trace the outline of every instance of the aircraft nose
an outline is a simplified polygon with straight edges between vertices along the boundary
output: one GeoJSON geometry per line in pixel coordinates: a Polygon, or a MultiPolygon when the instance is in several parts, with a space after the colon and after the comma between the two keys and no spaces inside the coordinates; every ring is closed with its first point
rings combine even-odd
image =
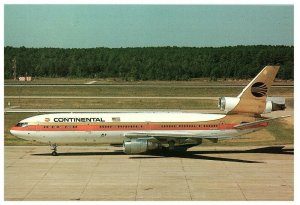
{"type": "Polygon", "coordinates": [[[13,126],[10,130],[10,132],[13,136],[15,133],[14,129],[13,131],[13,126]]]}
{"type": "Polygon", "coordinates": [[[10,130],[10,133],[15,136],[16,136],[17,133],[15,129],[14,128],[13,126],[10,130]]]}

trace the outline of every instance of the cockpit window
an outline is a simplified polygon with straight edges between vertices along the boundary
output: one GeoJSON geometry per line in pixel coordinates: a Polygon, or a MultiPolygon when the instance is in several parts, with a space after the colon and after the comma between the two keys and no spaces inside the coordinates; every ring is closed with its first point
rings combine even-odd
{"type": "Polygon", "coordinates": [[[26,122],[21,122],[23,123],[19,123],[15,126],[20,127],[27,127],[28,125],[28,123],[26,122]]]}

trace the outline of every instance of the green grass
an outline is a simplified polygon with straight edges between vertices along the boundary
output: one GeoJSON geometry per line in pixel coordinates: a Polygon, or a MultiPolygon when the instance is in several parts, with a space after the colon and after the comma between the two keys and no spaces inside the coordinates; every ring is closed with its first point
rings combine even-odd
{"type": "Polygon", "coordinates": [[[275,141],[276,144],[293,144],[294,142],[294,127],[283,122],[277,121],[275,121],[271,123],[270,124],[267,129],[268,129],[268,131],[272,133],[276,140],[275,141]]]}
{"type": "Polygon", "coordinates": [[[5,98],[5,106],[10,102],[11,106],[18,106],[17,109],[28,109],[32,108],[37,109],[51,109],[57,108],[64,109],[189,109],[193,110],[206,109],[217,109],[217,100],[208,100],[170,99],[108,99],[55,99],[11,99],[5,98]]]}
{"type": "MultiPolygon", "coordinates": [[[[239,87],[222,87],[218,88],[188,87],[151,86],[120,86],[106,86],[72,87],[65,87],[61,86],[57,87],[50,86],[36,87],[4,87],[4,95],[7,96],[105,96],[148,96],[154,96],[158,97],[163,96],[168,96],[172,97],[176,96],[187,97],[206,97],[237,96],[241,92],[243,88],[239,87]]],[[[272,96],[293,96],[294,90],[293,88],[279,87],[275,87],[277,88],[272,88],[269,95],[272,96]]]]}
{"type": "MultiPolygon", "coordinates": [[[[184,87],[140,87],[134,86],[94,87],[50,87],[5,87],[5,96],[20,96],[19,98],[11,98],[5,97],[5,106],[6,108],[9,101],[11,106],[18,106],[18,108],[33,108],[37,109],[54,108],[71,108],[78,109],[82,108],[107,109],[186,109],[217,109],[217,100],[202,100],[180,99],[100,99],[60,99],[59,96],[99,96],[103,97],[107,96],[118,97],[135,97],[139,96],[152,97],[158,97],[162,96],[169,97],[203,97],[236,96],[241,92],[241,88],[223,87],[225,88],[198,88],[192,87],[188,88],[184,87]],[[21,96],[57,96],[59,98],[47,99],[23,99],[21,96]]],[[[273,88],[270,96],[293,96],[293,88],[273,88]]],[[[287,106],[293,105],[293,99],[287,99],[287,106]]]]}

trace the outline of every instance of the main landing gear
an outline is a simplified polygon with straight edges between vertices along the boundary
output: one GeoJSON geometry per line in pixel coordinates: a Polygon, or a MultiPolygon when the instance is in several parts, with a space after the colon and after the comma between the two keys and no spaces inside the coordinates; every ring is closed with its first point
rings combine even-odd
{"type": "Polygon", "coordinates": [[[168,141],[167,144],[168,142],[168,146],[163,146],[161,147],[162,151],[166,152],[170,151],[174,151],[175,149],[175,141],[171,140],[173,141],[168,141]]]}
{"type": "Polygon", "coordinates": [[[171,152],[172,151],[175,149],[175,141],[170,141],[168,142],[169,146],[168,148],[171,152]]]}
{"type": "Polygon", "coordinates": [[[57,149],[58,146],[55,142],[54,144],[50,144],[51,148],[52,151],[53,149],[52,153],[52,156],[58,156],[57,149]]]}

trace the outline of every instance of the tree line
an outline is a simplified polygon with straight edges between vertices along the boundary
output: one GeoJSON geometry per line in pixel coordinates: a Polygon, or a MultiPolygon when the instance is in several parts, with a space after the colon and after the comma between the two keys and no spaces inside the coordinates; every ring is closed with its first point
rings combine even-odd
{"type": "Polygon", "coordinates": [[[86,48],[82,49],[74,48],[70,49],[56,48],[33,48],[19,47],[19,48],[7,46],[4,49],[4,75],[6,79],[12,78],[13,74],[13,59],[16,58],[17,76],[23,76],[26,74],[35,77],[83,77],[100,78],[113,77],[122,78],[125,80],[188,80],[192,78],[196,78],[207,77],[213,80],[220,78],[226,79],[229,78],[240,79],[251,78],[257,74],[264,66],[272,64],[280,64],[281,68],[277,77],[283,79],[294,79],[294,46],[266,46],[258,45],[256,46],[235,46],[214,48],[212,47],[156,47],[132,48],[86,48]]]}

